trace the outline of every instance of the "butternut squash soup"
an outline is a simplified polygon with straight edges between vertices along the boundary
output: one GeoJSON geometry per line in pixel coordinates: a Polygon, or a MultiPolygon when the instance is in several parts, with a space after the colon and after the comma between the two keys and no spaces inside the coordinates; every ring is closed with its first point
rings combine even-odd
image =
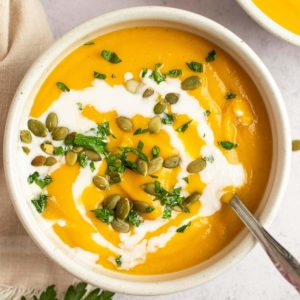
{"type": "Polygon", "coordinates": [[[272,156],[271,131],[267,113],[260,95],[251,79],[232,57],[209,41],[189,33],[173,29],[153,27],[139,27],[112,32],[85,43],[62,60],[47,77],[36,96],[29,115],[25,115],[20,134],[20,159],[23,166],[23,181],[31,190],[32,207],[67,249],[100,267],[130,274],[159,274],[178,271],[203,262],[216,254],[232,241],[242,228],[242,224],[226,204],[222,204],[222,198],[237,192],[252,211],[256,209],[263,195],[270,171],[272,156]]]}
{"type": "Polygon", "coordinates": [[[300,35],[300,0],[252,0],[258,8],[274,21],[286,29],[296,34],[300,35]]]}

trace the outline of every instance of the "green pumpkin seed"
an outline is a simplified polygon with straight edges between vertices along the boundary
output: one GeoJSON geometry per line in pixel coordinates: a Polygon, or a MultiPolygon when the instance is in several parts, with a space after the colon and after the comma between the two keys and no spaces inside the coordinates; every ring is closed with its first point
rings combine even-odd
{"type": "Polygon", "coordinates": [[[36,166],[43,166],[46,160],[46,157],[41,155],[36,156],[31,162],[31,165],[36,166]]]}
{"type": "Polygon", "coordinates": [[[130,211],[130,203],[128,199],[126,198],[121,198],[118,202],[116,206],[115,213],[115,217],[119,219],[124,220],[127,218],[130,211]]]}
{"type": "Polygon", "coordinates": [[[32,140],[32,136],[29,130],[21,130],[20,133],[20,137],[21,141],[25,143],[30,144],[32,140]]]}
{"type": "Polygon", "coordinates": [[[110,210],[114,210],[116,207],[118,203],[121,198],[121,196],[117,194],[112,194],[114,195],[111,195],[105,198],[105,200],[103,202],[103,207],[110,210]]]}
{"type": "Polygon", "coordinates": [[[300,140],[293,140],[292,143],[292,151],[299,151],[300,149],[300,140]]]}
{"type": "Polygon", "coordinates": [[[109,174],[109,181],[112,185],[113,184],[121,182],[121,177],[120,173],[116,172],[113,172],[109,174]]]}
{"type": "Polygon", "coordinates": [[[119,128],[123,131],[127,132],[131,132],[133,129],[133,125],[132,121],[128,118],[121,116],[116,119],[116,122],[119,128]]]}
{"type": "Polygon", "coordinates": [[[74,146],[72,149],[73,152],[78,153],[82,152],[84,149],[83,147],[79,146],[74,146]]]}
{"type": "Polygon", "coordinates": [[[72,145],[74,141],[76,134],[76,132],[72,132],[68,134],[67,135],[64,140],[65,145],[72,145]]]}
{"type": "Polygon", "coordinates": [[[174,104],[178,102],[179,98],[179,94],[175,93],[169,93],[165,95],[165,100],[170,104],[174,104]]]}
{"type": "Polygon", "coordinates": [[[126,233],[129,232],[130,227],[129,224],[122,220],[118,219],[114,219],[111,223],[112,228],[117,231],[122,233],[126,233]]]}
{"type": "Polygon", "coordinates": [[[164,160],[163,166],[166,168],[175,168],[179,166],[181,160],[179,156],[172,156],[174,157],[170,157],[164,160]]]}
{"type": "Polygon", "coordinates": [[[138,158],[136,162],[137,166],[137,170],[141,175],[146,176],[146,175],[148,171],[148,163],[145,161],[139,158],[139,160],[138,158]]]}
{"type": "Polygon", "coordinates": [[[162,102],[157,102],[159,103],[156,103],[153,109],[154,113],[157,114],[161,114],[165,111],[166,107],[166,103],[162,102]]]}
{"type": "Polygon", "coordinates": [[[128,91],[131,93],[135,94],[136,93],[138,88],[140,84],[139,82],[133,79],[131,79],[125,82],[125,87],[127,90],[128,91]]]}
{"type": "Polygon", "coordinates": [[[49,142],[45,142],[41,144],[41,149],[46,153],[50,155],[52,155],[54,152],[54,146],[49,142]]]}
{"type": "Polygon", "coordinates": [[[29,129],[35,136],[39,137],[43,137],[47,136],[48,132],[47,129],[43,123],[38,120],[33,119],[29,119],[27,124],[29,129]]]}
{"type": "Polygon", "coordinates": [[[56,158],[49,156],[51,157],[47,157],[45,162],[44,165],[49,166],[51,166],[57,163],[57,162],[56,158]]]}
{"type": "Polygon", "coordinates": [[[151,88],[147,88],[144,92],[142,97],[145,98],[152,96],[154,94],[154,90],[151,88]]]}
{"type": "Polygon", "coordinates": [[[148,213],[152,211],[153,211],[153,206],[147,203],[148,202],[140,201],[133,201],[133,206],[134,210],[140,213],[148,213]]]}
{"type": "Polygon", "coordinates": [[[92,161],[99,161],[101,160],[101,156],[97,153],[91,150],[84,150],[84,152],[88,159],[92,161]]]}
{"type": "Polygon", "coordinates": [[[163,163],[164,161],[162,157],[158,157],[153,159],[149,162],[148,173],[150,175],[151,175],[155,173],[161,169],[163,165],[163,163]]]}
{"type": "Polygon", "coordinates": [[[201,193],[197,192],[193,192],[193,193],[186,198],[185,197],[184,204],[188,205],[189,204],[195,203],[194,202],[198,201],[201,195],[201,193]]]}
{"type": "Polygon", "coordinates": [[[78,156],[78,154],[72,151],[67,151],[69,152],[66,152],[65,156],[66,164],[70,166],[72,166],[76,164],[78,156]]]}
{"type": "Polygon", "coordinates": [[[200,158],[198,159],[197,159],[189,163],[187,167],[187,171],[190,173],[197,173],[203,170],[206,166],[206,161],[204,159],[200,158]]]}
{"type": "Polygon", "coordinates": [[[149,182],[151,183],[146,183],[141,185],[141,187],[144,191],[145,192],[151,195],[156,195],[155,184],[154,182],[149,182]]]}
{"type": "Polygon", "coordinates": [[[109,183],[106,178],[105,178],[101,176],[94,176],[93,178],[93,182],[95,186],[101,190],[104,190],[108,188],[109,187],[109,183]]]}
{"type": "Polygon", "coordinates": [[[182,212],[183,211],[182,207],[181,207],[178,205],[174,206],[173,205],[172,210],[173,210],[177,212],[182,212]]]}
{"type": "Polygon", "coordinates": [[[24,153],[28,155],[30,153],[30,149],[28,147],[24,146],[22,146],[22,149],[24,153]]]}
{"type": "Polygon", "coordinates": [[[155,133],[155,134],[160,132],[162,126],[162,122],[160,117],[158,116],[156,116],[151,119],[150,120],[148,124],[148,128],[150,133],[155,133]]]}
{"type": "Polygon", "coordinates": [[[56,127],[52,132],[52,136],[53,140],[57,140],[56,141],[60,140],[64,140],[68,134],[69,132],[68,128],[64,127],[56,127]]]}
{"type": "Polygon", "coordinates": [[[193,76],[186,78],[181,84],[181,88],[184,90],[193,90],[199,87],[201,83],[201,81],[199,77],[197,76],[193,76]]]}
{"type": "Polygon", "coordinates": [[[57,114],[52,112],[53,113],[49,113],[46,119],[46,122],[45,123],[47,128],[51,133],[58,125],[58,119],[57,114]]]}

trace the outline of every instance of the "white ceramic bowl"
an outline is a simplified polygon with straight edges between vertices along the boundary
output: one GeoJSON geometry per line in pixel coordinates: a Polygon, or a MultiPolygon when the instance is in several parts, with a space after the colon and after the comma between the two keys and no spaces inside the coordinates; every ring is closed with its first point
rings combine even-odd
{"type": "Polygon", "coordinates": [[[252,0],[236,0],[239,4],[250,17],[262,27],[274,35],[290,43],[300,47],[300,35],[298,35],[288,30],[282,26],[277,23],[269,17],[254,4],[252,0]]]}
{"type": "Polygon", "coordinates": [[[122,28],[137,26],[162,26],[176,28],[187,31],[206,38],[221,47],[235,58],[245,69],[256,84],[262,96],[266,106],[272,126],[274,155],[269,183],[257,213],[258,217],[264,226],[268,226],[273,219],[286,185],[290,161],[290,140],[287,116],[281,94],[272,77],[262,62],[250,48],[238,37],[222,26],[202,16],[189,12],[172,8],[160,7],[137,7],[114,12],[98,17],[87,22],[74,29],[61,38],[37,60],[27,73],[17,91],[9,112],[5,131],[4,150],[4,164],[7,182],[12,202],[19,217],[30,236],[45,253],[69,272],[82,280],[115,292],[143,295],[150,295],[171,293],[197,286],[217,276],[242,259],[254,246],[255,242],[246,229],[220,253],[203,263],[192,268],[175,273],[156,276],[132,276],[88,266],[86,262],[77,260],[48,234],[42,227],[30,202],[24,200],[22,192],[22,182],[17,181],[15,175],[18,171],[15,163],[21,116],[25,108],[30,105],[39,88],[51,70],[67,55],[79,46],[97,36],[122,28]]]}

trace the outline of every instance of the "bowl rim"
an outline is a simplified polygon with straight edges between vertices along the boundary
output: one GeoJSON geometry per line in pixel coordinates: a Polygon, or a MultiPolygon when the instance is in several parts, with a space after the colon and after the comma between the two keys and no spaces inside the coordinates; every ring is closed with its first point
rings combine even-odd
{"type": "Polygon", "coordinates": [[[275,21],[264,13],[260,8],[256,6],[252,0],[235,0],[249,16],[257,23],[263,28],[272,34],[279,38],[299,47],[300,47],[300,35],[296,34],[282,26],[275,21]]]}
{"type": "MultiPolygon", "coordinates": [[[[281,165],[277,170],[275,183],[272,189],[274,198],[268,202],[260,216],[260,220],[264,226],[268,227],[275,216],[287,184],[290,164],[290,133],[287,115],[281,94],[273,78],[263,63],[248,45],[233,33],[221,25],[203,16],[180,9],[156,6],[143,6],[114,11],[92,19],[74,28],[59,39],[35,61],[24,77],[17,90],[9,110],[5,131],[3,147],[4,152],[3,159],[6,180],[11,200],[18,216],[27,232],[36,244],[54,261],[74,276],[92,284],[114,292],[139,295],[158,295],[178,292],[204,283],[214,278],[241,260],[255,246],[255,241],[249,233],[224,257],[204,271],[174,279],[160,281],[155,279],[145,282],[110,277],[102,274],[96,274],[71,260],[63,251],[53,248],[47,237],[40,234],[41,230],[26,213],[26,207],[21,194],[14,185],[14,164],[10,163],[12,155],[10,149],[15,142],[15,136],[19,129],[16,123],[16,115],[24,109],[24,98],[32,92],[34,83],[42,73],[44,67],[49,65],[53,58],[58,59],[59,55],[69,46],[82,39],[95,30],[105,26],[111,26],[125,22],[131,22],[136,19],[146,22],[148,20],[157,20],[176,23],[198,29],[209,31],[211,36],[218,36],[223,42],[242,54],[259,74],[274,98],[272,106],[277,117],[279,134],[281,138],[280,147],[281,165]]],[[[132,276],[136,278],[145,278],[145,276],[132,276]]]]}

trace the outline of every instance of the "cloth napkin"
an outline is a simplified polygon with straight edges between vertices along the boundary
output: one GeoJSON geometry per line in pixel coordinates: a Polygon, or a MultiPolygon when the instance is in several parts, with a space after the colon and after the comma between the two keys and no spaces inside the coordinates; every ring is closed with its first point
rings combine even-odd
{"type": "Polygon", "coordinates": [[[56,284],[61,290],[73,282],[73,277],[70,275],[44,255],[40,249],[34,244],[26,233],[19,221],[15,213],[9,198],[5,182],[2,157],[3,136],[7,112],[16,89],[26,71],[36,57],[46,48],[50,45],[53,39],[41,3],[37,0],[0,0],[0,107],[1,111],[0,116],[0,136],[1,140],[0,151],[1,158],[0,167],[0,300],[14,300],[19,299],[22,294],[29,295],[35,290],[42,289],[51,284],[56,284]]]}

